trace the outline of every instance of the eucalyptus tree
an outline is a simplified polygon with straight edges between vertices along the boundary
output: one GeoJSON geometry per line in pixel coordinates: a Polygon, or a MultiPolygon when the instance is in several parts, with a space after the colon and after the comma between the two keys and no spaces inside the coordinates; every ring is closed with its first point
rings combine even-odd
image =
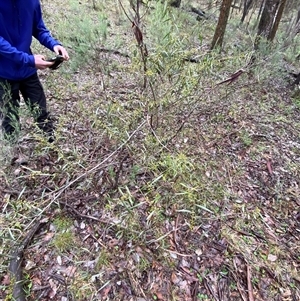
{"type": "Polygon", "coordinates": [[[217,46],[221,47],[222,46],[225,33],[228,20],[233,0],[223,0],[221,5],[219,18],[218,21],[215,31],[211,46],[211,49],[215,48],[217,46]]]}

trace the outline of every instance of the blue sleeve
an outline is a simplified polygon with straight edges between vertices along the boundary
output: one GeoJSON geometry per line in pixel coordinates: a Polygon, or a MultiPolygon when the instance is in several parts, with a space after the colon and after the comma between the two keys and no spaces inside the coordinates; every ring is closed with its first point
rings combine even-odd
{"type": "Polygon", "coordinates": [[[53,51],[53,47],[57,45],[61,45],[60,43],[51,36],[50,32],[46,27],[43,20],[42,15],[41,7],[39,1],[38,2],[38,3],[34,13],[33,32],[33,36],[44,46],[50,50],[53,51]]]}
{"type": "Polygon", "coordinates": [[[18,50],[14,47],[2,37],[0,35],[0,55],[8,59],[21,64],[27,65],[31,67],[35,67],[35,63],[34,56],[18,50]]]}

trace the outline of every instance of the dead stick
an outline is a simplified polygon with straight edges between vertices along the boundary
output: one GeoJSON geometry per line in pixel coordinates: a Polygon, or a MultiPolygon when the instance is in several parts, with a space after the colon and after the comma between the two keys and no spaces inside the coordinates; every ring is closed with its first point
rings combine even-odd
{"type": "Polygon", "coordinates": [[[251,280],[251,271],[250,266],[251,265],[247,264],[247,281],[248,293],[249,301],[255,301],[253,293],[253,288],[251,280]]]}
{"type": "Polygon", "coordinates": [[[240,75],[244,73],[244,71],[245,70],[241,69],[239,70],[230,76],[231,77],[216,84],[219,85],[226,83],[230,84],[236,80],[237,80],[237,79],[240,75]]]}
{"type": "Polygon", "coordinates": [[[9,266],[9,270],[13,277],[14,284],[13,286],[12,299],[16,301],[26,301],[25,293],[23,289],[23,279],[22,266],[24,251],[25,249],[31,241],[33,237],[36,233],[43,225],[47,223],[48,219],[43,219],[45,220],[39,221],[38,221],[33,227],[27,234],[24,239],[19,246],[16,247],[12,253],[10,262],[9,266]]]}
{"type": "MultiPolygon", "coordinates": [[[[65,202],[61,201],[59,201],[59,204],[61,204],[68,208],[72,212],[79,216],[81,218],[93,220],[112,226],[117,226],[123,229],[127,229],[126,227],[121,225],[122,224],[117,223],[113,223],[106,220],[95,217],[90,215],[86,215],[81,213],[69,204],[65,202]]],[[[136,233],[140,233],[140,232],[132,230],[132,232],[136,233]]]]}

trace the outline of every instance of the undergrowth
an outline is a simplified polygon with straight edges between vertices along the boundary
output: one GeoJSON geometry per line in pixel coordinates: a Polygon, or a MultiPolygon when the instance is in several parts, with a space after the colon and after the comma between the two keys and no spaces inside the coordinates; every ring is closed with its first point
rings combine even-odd
{"type": "MultiPolygon", "coordinates": [[[[64,64],[58,72],[40,72],[52,113],[57,119],[56,142],[51,146],[36,129],[25,109],[21,119],[23,126],[19,143],[14,146],[3,143],[0,156],[1,217],[1,293],[8,296],[7,272],[10,251],[24,236],[34,223],[46,216],[48,221],[25,252],[25,262],[35,262],[26,272],[32,280],[26,286],[32,299],[37,298],[40,286],[49,285],[39,296],[72,300],[129,300],[133,296],[146,300],[222,300],[223,293],[231,300],[245,299],[249,289],[248,276],[255,296],[264,300],[291,300],[299,298],[299,258],[298,251],[299,227],[299,100],[297,86],[292,92],[283,70],[287,60],[295,66],[299,37],[284,46],[284,27],[280,29],[277,42],[272,46],[262,46],[254,64],[249,68],[255,31],[231,18],[223,50],[208,51],[215,24],[214,9],[210,13],[210,18],[198,21],[189,11],[172,9],[159,2],[153,2],[150,9],[143,8],[142,29],[149,56],[143,61],[131,31],[131,25],[119,3],[97,4],[94,11],[92,1],[69,1],[68,5],[54,1],[43,6],[49,27],[54,27],[54,34],[70,49],[71,61],[64,64]],[[221,83],[241,68],[243,74],[231,83],[221,83]],[[143,89],[144,78],[148,85],[143,89]]],[[[135,13],[125,4],[125,11],[131,16],[135,13]]]]}

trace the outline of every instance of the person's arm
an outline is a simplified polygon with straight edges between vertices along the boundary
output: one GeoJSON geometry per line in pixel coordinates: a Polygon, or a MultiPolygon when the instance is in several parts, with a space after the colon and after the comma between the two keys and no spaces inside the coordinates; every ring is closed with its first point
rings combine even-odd
{"type": "Polygon", "coordinates": [[[0,35],[0,55],[6,58],[7,59],[20,64],[39,69],[44,69],[53,65],[53,64],[54,63],[45,61],[45,57],[41,55],[31,55],[24,52],[18,50],[14,47],[2,37],[0,35]]]}
{"type": "Polygon", "coordinates": [[[54,46],[59,45],[61,44],[51,36],[50,32],[46,27],[43,20],[42,15],[41,7],[39,1],[36,8],[34,12],[33,29],[33,35],[41,44],[47,48],[52,51],[54,51],[54,46]]]}
{"type": "Polygon", "coordinates": [[[0,35],[0,55],[4,57],[9,60],[32,67],[35,67],[35,61],[34,56],[18,50],[18,49],[14,47],[7,41],[2,37],[0,35]]]}
{"type": "Polygon", "coordinates": [[[50,32],[46,27],[43,20],[42,15],[42,13],[40,3],[38,3],[34,13],[33,32],[33,36],[44,46],[50,50],[55,52],[56,54],[60,54],[63,56],[65,60],[68,60],[69,58],[68,54],[64,47],[61,44],[61,43],[56,40],[51,36],[50,32]]]}

